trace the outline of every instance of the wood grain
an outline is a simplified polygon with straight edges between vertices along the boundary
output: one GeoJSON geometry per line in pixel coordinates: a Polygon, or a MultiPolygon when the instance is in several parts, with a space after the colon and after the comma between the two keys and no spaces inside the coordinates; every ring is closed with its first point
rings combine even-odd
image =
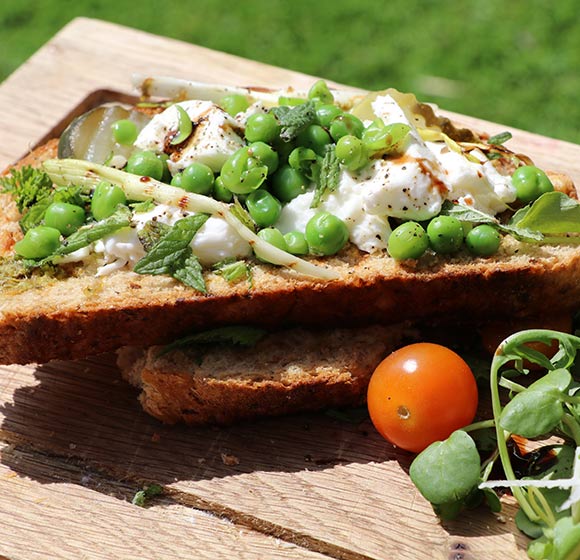
{"type": "MultiPolygon", "coordinates": [[[[175,557],[240,558],[449,559],[525,558],[526,539],[513,527],[514,503],[507,501],[501,518],[485,511],[471,512],[455,523],[442,525],[407,477],[411,456],[384,443],[366,420],[359,424],[344,423],[323,414],[298,416],[243,424],[227,429],[188,429],[162,426],[141,411],[134,392],[120,378],[110,355],[78,363],[57,362],[39,367],[0,367],[0,441],[4,442],[0,466],[0,558],[171,558],[175,557]],[[144,483],[160,483],[167,491],[162,501],[143,511],[126,502],[131,492],[144,483]],[[98,483],[83,485],[86,472],[98,483]]],[[[312,77],[102,22],[81,18],[73,21],[0,86],[0,104],[11,109],[0,114],[0,170],[59,127],[70,115],[94,102],[104,89],[130,94],[130,72],[166,75],[227,84],[310,87],[312,77]]],[[[530,154],[539,165],[568,173],[580,184],[580,147],[513,129],[512,148],[530,154]]],[[[492,133],[508,129],[504,126],[452,114],[459,123],[492,133]]]]}

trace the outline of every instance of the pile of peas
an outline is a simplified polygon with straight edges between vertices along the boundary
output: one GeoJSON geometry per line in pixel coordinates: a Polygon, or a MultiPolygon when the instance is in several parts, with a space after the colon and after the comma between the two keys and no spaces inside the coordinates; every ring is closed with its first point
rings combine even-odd
{"type": "MultiPolygon", "coordinates": [[[[481,224],[469,229],[470,224],[464,224],[454,217],[442,215],[432,219],[425,228],[419,223],[412,221],[405,222],[394,229],[388,241],[388,252],[395,260],[418,259],[430,248],[439,254],[452,254],[458,252],[462,247],[464,242],[470,253],[477,256],[491,256],[498,251],[501,239],[498,230],[490,224],[481,224]]],[[[545,173],[535,166],[528,165],[517,168],[512,177],[512,183],[516,191],[517,200],[524,204],[531,203],[544,193],[553,191],[554,187],[545,173]]]]}
{"type": "MultiPolygon", "coordinates": [[[[273,112],[252,114],[247,120],[244,136],[247,144],[229,157],[216,177],[209,167],[201,163],[193,163],[171,178],[166,163],[166,156],[147,151],[134,153],[127,162],[126,172],[149,176],[194,193],[211,196],[226,203],[231,202],[235,196],[245,207],[259,229],[258,236],[275,246],[294,255],[334,255],[343,248],[349,237],[347,226],[339,217],[327,212],[318,212],[308,223],[304,232],[294,230],[284,235],[273,227],[280,215],[283,205],[308,190],[319,174],[321,163],[328,146],[334,146],[337,158],[341,165],[354,172],[367,165],[374,154],[394,149],[407,133],[410,128],[403,124],[386,125],[379,118],[366,128],[360,119],[337,106],[325,82],[321,80],[315,83],[309,91],[307,99],[284,97],[279,98],[280,106],[292,108],[309,101],[314,104],[315,120],[301,130],[297,136],[287,141],[281,137],[283,131],[279,121],[273,112]]],[[[113,132],[118,143],[129,145],[135,141],[138,132],[135,124],[127,119],[114,124],[113,132]]],[[[234,94],[223,97],[219,105],[233,117],[250,106],[246,96],[234,94]]]]}

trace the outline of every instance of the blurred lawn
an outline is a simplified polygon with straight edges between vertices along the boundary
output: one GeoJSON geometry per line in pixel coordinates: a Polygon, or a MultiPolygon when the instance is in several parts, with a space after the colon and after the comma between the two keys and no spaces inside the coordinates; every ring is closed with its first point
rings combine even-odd
{"type": "Polygon", "coordinates": [[[543,0],[481,1],[408,0],[397,2],[357,0],[244,0],[237,2],[206,0],[172,2],[115,0],[3,0],[0,6],[0,80],[4,78],[71,19],[77,16],[100,18],[257,60],[329,78],[341,82],[369,89],[381,89],[388,86],[415,92],[421,99],[433,101],[448,109],[580,143],[580,23],[577,0],[547,2],[543,0]]]}

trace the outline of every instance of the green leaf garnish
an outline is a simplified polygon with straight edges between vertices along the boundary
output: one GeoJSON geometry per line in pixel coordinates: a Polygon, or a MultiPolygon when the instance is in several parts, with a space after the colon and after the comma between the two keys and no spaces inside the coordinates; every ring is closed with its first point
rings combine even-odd
{"type": "Polygon", "coordinates": [[[187,139],[191,134],[193,129],[193,125],[191,120],[189,116],[182,106],[178,105],[175,105],[178,112],[178,129],[175,135],[170,142],[171,145],[177,145],[181,143],[187,139]]]}
{"type": "Polygon", "coordinates": [[[212,268],[215,273],[223,277],[228,283],[233,283],[245,278],[251,283],[252,278],[250,265],[246,262],[242,260],[237,260],[230,258],[214,264],[212,268]]]}
{"type": "Polygon", "coordinates": [[[433,504],[444,504],[456,502],[465,498],[476,488],[480,480],[480,458],[474,440],[465,432],[460,430],[455,432],[446,441],[433,443],[417,456],[411,465],[410,470],[411,479],[423,495],[433,504]]]}
{"type": "Polygon", "coordinates": [[[145,251],[148,252],[152,249],[171,228],[172,227],[157,220],[151,220],[146,222],[142,229],[138,233],[138,237],[145,251]]]}
{"type": "Polygon", "coordinates": [[[336,155],[335,145],[327,145],[325,149],[325,153],[322,161],[319,178],[315,190],[312,202],[309,208],[317,208],[325,197],[330,193],[336,190],[338,186],[340,178],[340,163],[336,155]]]}
{"type": "Polygon", "coordinates": [[[253,232],[255,232],[257,228],[256,224],[252,218],[249,213],[242,205],[237,197],[234,197],[234,201],[233,206],[230,207],[230,211],[242,224],[253,232]]]}
{"type": "Polygon", "coordinates": [[[177,340],[172,343],[165,346],[159,355],[159,357],[173,350],[180,348],[198,345],[219,344],[230,344],[248,347],[253,346],[263,338],[266,334],[266,330],[248,326],[227,326],[197,333],[177,340]]]}
{"type": "Polygon", "coordinates": [[[504,131],[504,132],[498,134],[490,137],[487,142],[488,144],[493,145],[501,145],[503,144],[512,138],[512,134],[508,131],[504,131]]]}
{"type": "Polygon", "coordinates": [[[160,275],[170,275],[191,287],[205,294],[206,290],[199,263],[193,254],[190,244],[197,231],[204,225],[209,216],[205,214],[194,214],[178,221],[171,227],[139,262],[134,266],[134,272],[141,274],[160,275]]]}
{"type": "Polygon", "coordinates": [[[286,106],[274,107],[270,110],[276,117],[281,127],[280,138],[285,142],[289,142],[293,140],[309,125],[315,122],[316,115],[314,102],[308,101],[291,108],[286,106]]]}
{"type": "Polygon", "coordinates": [[[20,169],[12,169],[9,176],[0,177],[0,184],[2,187],[2,192],[9,193],[13,196],[19,211],[22,213],[27,209],[36,204],[50,195],[53,189],[53,183],[49,176],[42,170],[29,166],[25,166],[20,169]]]}
{"type": "Polygon", "coordinates": [[[511,225],[530,230],[535,230],[544,234],[561,235],[568,233],[580,233],[580,204],[563,193],[555,191],[543,194],[529,206],[517,212],[512,218],[511,225]]]}
{"type": "Polygon", "coordinates": [[[145,213],[150,211],[154,209],[155,205],[152,199],[147,199],[147,200],[139,202],[132,203],[129,205],[135,213],[145,213]]]}

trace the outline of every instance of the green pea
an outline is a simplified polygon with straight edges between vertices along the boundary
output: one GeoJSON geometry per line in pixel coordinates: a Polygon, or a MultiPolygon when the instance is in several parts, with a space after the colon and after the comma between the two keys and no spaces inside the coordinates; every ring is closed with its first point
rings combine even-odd
{"type": "Polygon", "coordinates": [[[174,175],[171,180],[170,185],[181,188],[182,186],[182,174],[180,173],[178,173],[174,175]]]}
{"type": "Polygon", "coordinates": [[[214,198],[220,201],[228,203],[232,201],[233,197],[233,193],[224,186],[222,178],[219,175],[215,180],[214,185],[214,189],[213,194],[214,198]]]}
{"type": "Polygon", "coordinates": [[[254,142],[248,146],[248,154],[251,158],[255,158],[260,165],[265,165],[268,169],[268,175],[274,173],[278,167],[279,163],[279,157],[276,151],[264,142],[254,142]]]}
{"type": "Polygon", "coordinates": [[[340,163],[344,165],[348,170],[355,171],[360,169],[369,163],[369,159],[368,154],[362,141],[354,135],[346,135],[339,139],[336,145],[336,155],[340,163]]]}
{"type": "Polygon", "coordinates": [[[135,141],[137,139],[138,133],[137,125],[132,121],[128,119],[122,119],[115,122],[112,126],[113,136],[116,142],[122,145],[132,145],[135,141]]]}
{"type": "Polygon", "coordinates": [[[170,184],[172,177],[167,164],[169,157],[167,154],[163,153],[156,155],[158,159],[160,159],[163,165],[163,173],[161,179],[161,181],[167,184],[170,184]]]}
{"type": "Polygon", "coordinates": [[[256,158],[250,156],[249,151],[249,147],[244,147],[239,149],[227,159],[223,166],[220,174],[224,187],[235,194],[247,194],[259,188],[264,182],[268,174],[269,169],[256,158]]]}
{"type": "Polygon", "coordinates": [[[343,113],[340,108],[333,104],[324,104],[319,106],[316,110],[316,118],[319,125],[325,128],[329,128],[332,120],[337,117],[343,113]]]}
{"type": "Polygon", "coordinates": [[[429,246],[429,239],[423,227],[416,222],[408,221],[395,228],[389,237],[387,247],[390,256],[396,260],[417,259],[423,255],[429,246]]]}
{"type": "Polygon", "coordinates": [[[68,203],[62,202],[53,202],[47,209],[44,216],[44,224],[49,227],[57,229],[63,236],[68,236],[78,229],[85,221],[85,211],[82,207],[68,203]]]}
{"type": "Polygon", "coordinates": [[[319,155],[323,156],[325,152],[325,147],[332,141],[328,132],[322,127],[319,125],[313,124],[308,126],[297,136],[297,143],[300,145],[311,149],[319,155]]]}
{"type": "Polygon", "coordinates": [[[329,131],[332,138],[335,142],[344,136],[351,135],[361,138],[364,128],[363,122],[355,116],[349,113],[345,113],[338,116],[331,121],[329,131]]]}
{"type": "Polygon", "coordinates": [[[235,116],[239,113],[243,112],[247,110],[249,106],[249,102],[246,96],[239,94],[228,94],[220,100],[219,104],[226,112],[232,116],[235,116]]]}
{"type": "Polygon", "coordinates": [[[496,229],[492,226],[487,224],[483,224],[475,227],[468,233],[465,240],[467,247],[472,254],[479,256],[490,256],[496,253],[499,248],[501,240],[500,235],[496,229]]]}
{"type": "MultiPolygon", "coordinates": [[[[280,231],[276,228],[270,227],[261,230],[257,233],[258,237],[259,237],[268,243],[284,251],[289,251],[284,237],[280,231]]],[[[260,250],[255,248],[254,251],[258,259],[264,262],[270,262],[266,259],[260,255],[260,250]]]]}
{"type": "Polygon", "coordinates": [[[308,179],[299,171],[293,168],[288,165],[284,165],[274,174],[271,180],[270,188],[273,194],[281,201],[285,203],[289,202],[307,190],[309,183],[308,179]]]}
{"type": "Polygon", "coordinates": [[[464,235],[463,227],[461,222],[455,218],[450,216],[438,216],[430,221],[427,227],[427,233],[432,249],[441,254],[448,254],[456,252],[460,249],[463,243],[464,235]]]}
{"type": "Polygon", "coordinates": [[[333,255],[339,252],[347,242],[349,238],[349,232],[347,226],[341,219],[334,215],[327,212],[319,212],[308,221],[305,230],[305,236],[311,252],[316,255],[333,255]]]}
{"type": "Polygon", "coordinates": [[[308,93],[308,98],[311,100],[319,100],[324,103],[333,103],[334,97],[330,91],[325,81],[323,80],[319,80],[313,84],[308,93]]]}
{"type": "Polygon", "coordinates": [[[100,182],[96,187],[91,200],[91,212],[95,220],[99,221],[107,218],[115,213],[118,205],[127,205],[127,199],[124,192],[120,187],[104,182],[100,182]]]}
{"type": "Polygon", "coordinates": [[[246,123],[245,136],[248,142],[264,142],[270,144],[276,140],[279,137],[281,128],[275,116],[271,113],[257,113],[249,117],[246,123]]]}
{"type": "Polygon", "coordinates": [[[304,233],[297,231],[292,231],[285,234],[284,237],[288,248],[288,252],[295,255],[306,255],[309,251],[309,247],[304,233]]]}
{"type": "Polygon", "coordinates": [[[512,176],[512,183],[515,189],[518,200],[526,204],[535,200],[544,193],[554,191],[553,185],[544,171],[534,166],[529,165],[520,167],[516,170],[512,176]]]}
{"type": "Polygon", "coordinates": [[[60,245],[60,238],[61,234],[59,230],[55,228],[46,226],[38,226],[28,230],[23,239],[14,244],[14,250],[17,255],[29,259],[41,259],[52,255],[60,245]]]}
{"type": "Polygon", "coordinates": [[[129,158],[127,162],[126,171],[133,174],[143,176],[147,176],[157,180],[161,180],[164,173],[164,166],[163,161],[156,156],[154,152],[150,151],[134,152],[129,158]]]}
{"type": "Polygon", "coordinates": [[[204,195],[208,195],[212,190],[214,183],[214,175],[212,169],[205,164],[194,162],[184,169],[182,173],[181,188],[185,189],[186,191],[204,195]]]}
{"type": "Polygon", "coordinates": [[[264,189],[259,189],[247,195],[246,202],[246,206],[251,217],[258,226],[264,228],[273,225],[279,218],[281,211],[281,202],[264,189]]]}
{"type": "Polygon", "coordinates": [[[400,147],[403,141],[407,136],[410,130],[409,125],[402,123],[385,124],[381,119],[376,119],[362,132],[362,139],[367,150],[373,154],[381,152],[390,152],[395,150],[400,147]]]}

